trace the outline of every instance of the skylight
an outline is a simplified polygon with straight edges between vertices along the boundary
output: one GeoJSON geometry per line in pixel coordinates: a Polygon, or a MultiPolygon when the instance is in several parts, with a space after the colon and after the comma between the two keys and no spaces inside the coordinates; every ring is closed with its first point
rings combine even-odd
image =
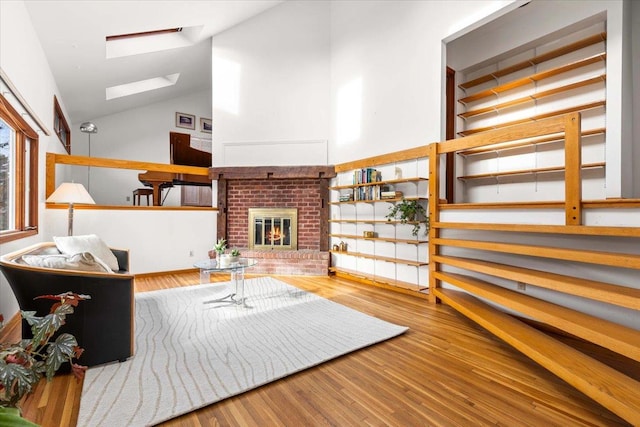
{"type": "Polygon", "coordinates": [[[189,46],[193,45],[202,29],[203,26],[192,27],[176,28],[107,36],[106,39],[106,58],[108,59],[141,54],[155,52],[189,46]]]}
{"type": "Polygon", "coordinates": [[[181,73],[176,73],[168,75],[152,78],[106,88],[106,100],[109,100],[132,95],[157,89],[170,86],[175,85],[181,73]]]}

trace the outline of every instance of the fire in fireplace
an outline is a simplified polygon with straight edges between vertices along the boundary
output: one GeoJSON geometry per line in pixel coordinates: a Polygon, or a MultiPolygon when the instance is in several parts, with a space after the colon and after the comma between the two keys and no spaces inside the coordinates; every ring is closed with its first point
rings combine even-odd
{"type": "Polygon", "coordinates": [[[249,216],[248,220],[249,228],[248,232],[249,240],[249,249],[268,249],[297,250],[297,208],[250,208],[248,211],[249,216]]]}

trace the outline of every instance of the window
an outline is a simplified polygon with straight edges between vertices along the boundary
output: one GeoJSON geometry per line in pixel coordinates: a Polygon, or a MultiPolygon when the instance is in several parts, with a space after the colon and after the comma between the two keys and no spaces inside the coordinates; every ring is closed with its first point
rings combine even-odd
{"type": "Polygon", "coordinates": [[[7,101],[4,97],[0,94],[0,243],[18,239],[37,233],[38,207],[37,203],[38,161],[38,135],[7,101]]]}
{"type": "Polygon", "coordinates": [[[64,147],[68,154],[71,154],[71,134],[70,129],[55,95],[54,96],[54,130],[64,147]]]}

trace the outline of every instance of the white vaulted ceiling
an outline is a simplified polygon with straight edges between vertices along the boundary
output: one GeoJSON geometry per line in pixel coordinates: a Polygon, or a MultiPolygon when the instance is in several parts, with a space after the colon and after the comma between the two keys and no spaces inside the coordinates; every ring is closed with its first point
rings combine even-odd
{"type": "Polygon", "coordinates": [[[164,1],[148,0],[126,1],[104,0],[72,1],[40,1],[26,0],[26,6],[47,58],[71,122],[75,123],[200,91],[211,91],[211,37],[282,2],[282,0],[230,0],[164,1]],[[179,27],[185,29],[190,42],[174,45],[170,49],[107,59],[106,36],[153,31],[179,27]],[[180,74],[176,84],[132,95],[106,100],[105,91],[109,87],[170,75],[180,74]]]}

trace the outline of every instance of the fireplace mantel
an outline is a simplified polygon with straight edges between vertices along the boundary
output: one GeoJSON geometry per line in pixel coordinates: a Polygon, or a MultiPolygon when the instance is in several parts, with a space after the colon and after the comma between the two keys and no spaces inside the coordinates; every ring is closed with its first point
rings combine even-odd
{"type": "Polygon", "coordinates": [[[215,167],[209,168],[209,178],[213,180],[232,179],[230,180],[245,179],[327,179],[334,178],[336,174],[334,166],[262,166],[250,167],[215,167]]]}

